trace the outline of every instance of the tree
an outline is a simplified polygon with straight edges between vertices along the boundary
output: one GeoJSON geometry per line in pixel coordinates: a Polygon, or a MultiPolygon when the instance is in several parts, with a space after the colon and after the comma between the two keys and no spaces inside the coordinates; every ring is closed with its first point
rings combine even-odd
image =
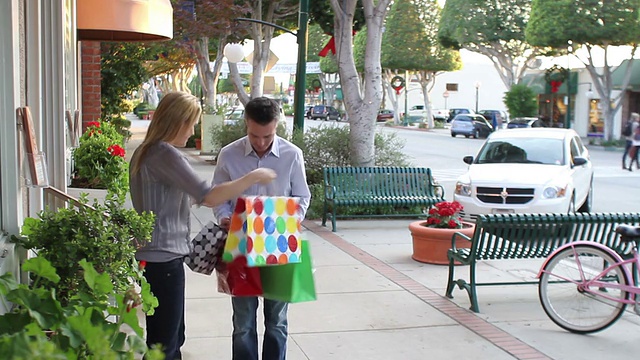
{"type": "MultiPolygon", "coordinates": [[[[444,48],[438,41],[438,24],[440,20],[440,8],[435,0],[396,0],[392,6],[387,20],[382,40],[382,52],[381,61],[383,68],[396,70],[394,71],[386,71],[386,82],[389,95],[394,95],[390,83],[392,77],[398,74],[397,70],[407,70],[416,74],[422,89],[427,119],[429,127],[434,127],[430,96],[430,92],[435,82],[436,76],[445,71],[454,71],[461,68],[460,56],[458,51],[444,48]]],[[[397,115],[397,96],[394,96],[394,110],[397,115]]],[[[407,90],[410,80],[405,78],[407,90]]]]}
{"type": "MultiPolygon", "coordinates": [[[[531,18],[526,28],[526,40],[534,46],[549,46],[576,56],[579,60],[583,62],[592,79],[593,85],[599,96],[603,108],[605,124],[604,133],[604,139],[609,141],[613,139],[613,118],[622,105],[621,99],[622,93],[616,97],[612,97],[613,85],[611,75],[615,67],[609,64],[608,53],[610,46],[631,45],[630,58],[635,55],[640,32],[639,10],[640,6],[640,0],[615,0],[608,1],[586,0],[533,0],[531,12],[531,18]],[[594,59],[598,56],[595,48],[601,48],[604,66],[600,69],[596,68],[594,59]],[[586,56],[581,56],[573,51],[581,47],[586,51],[586,56]]],[[[632,62],[629,60],[621,89],[626,89],[630,79],[632,62]]]]}
{"type": "MultiPolygon", "coordinates": [[[[493,63],[507,89],[520,80],[535,58],[548,53],[548,49],[534,47],[525,42],[525,30],[531,7],[531,0],[447,0],[444,7],[438,33],[439,40],[445,46],[458,49],[464,49],[487,56],[493,63]]],[[[573,18],[567,25],[574,24],[573,18]]],[[[555,3],[561,1],[550,0],[555,3]]]]}
{"type": "Polygon", "coordinates": [[[326,7],[326,2],[310,2],[314,8],[310,8],[311,17],[322,27],[324,32],[332,32],[336,47],[336,58],[338,66],[345,107],[350,124],[350,139],[351,159],[354,166],[373,166],[375,159],[374,139],[376,116],[381,103],[382,90],[380,56],[381,48],[382,29],[389,6],[391,0],[361,0],[330,0],[331,12],[326,7]],[[363,75],[362,80],[357,70],[354,59],[353,46],[354,31],[363,25],[367,27],[365,58],[363,75]],[[354,23],[354,15],[364,13],[364,23],[354,23]],[[324,15],[333,13],[332,28],[328,17],[324,15]],[[362,5],[355,9],[358,2],[362,5]]]}
{"type": "Polygon", "coordinates": [[[523,84],[515,84],[505,93],[504,102],[512,118],[521,117],[529,117],[536,116],[538,105],[535,92],[527,86],[523,84]]]}
{"type": "Polygon", "coordinates": [[[239,4],[234,0],[177,0],[172,0],[174,11],[174,41],[175,47],[182,47],[195,58],[198,73],[201,83],[206,105],[211,108],[215,108],[216,90],[222,63],[223,54],[222,50],[228,41],[239,40],[234,34],[242,34],[242,25],[233,19],[241,16],[249,10],[245,7],[239,4]],[[210,52],[211,47],[217,49],[213,53],[215,59],[213,68],[211,67],[210,52]]]}
{"type": "Polygon", "coordinates": [[[133,109],[125,108],[125,102],[127,95],[140,86],[143,81],[148,78],[148,74],[143,65],[143,60],[147,57],[145,47],[138,43],[126,43],[104,42],[101,45],[101,118],[104,120],[109,120],[114,116],[133,109]]]}
{"type": "MultiPolygon", "coordinates": [[[[256,23],[252,23],[247,26],[249,36],[253,41],[253,51],[251,55],[252,69],[252,74],[250,86],[250,94],[247,94],[242,85],[241,78],[238,71],[237,64],[233,63],[229,63],[230,75],[238,93],[239,100],[245,105],[251,98],[260,97],[263,93],[264,77],[264,72],[270,56],[270,46],[272,38],[282,32],[270,26],[263,25],[256,23]]],[[[250,8],[251,19],[276,24],[288,28],[292,28],[296,26],[299,7],[299,0],[283,0],[273,1],[252,0],[243,2],[246,7],[250,8]]]]}

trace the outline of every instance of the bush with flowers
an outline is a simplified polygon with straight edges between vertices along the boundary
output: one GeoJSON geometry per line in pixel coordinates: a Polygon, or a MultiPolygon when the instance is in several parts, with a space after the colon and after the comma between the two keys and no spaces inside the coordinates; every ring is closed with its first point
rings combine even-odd
{"type": "Polygon", "coordinates": [[[118,193],[126,192],[128,185],[128,164],[125,158],[124,138],[113,125],[107,122],[89,122],[86,130],[80,138],[78,147],[73,151],[74,169],[71,186],[82,188],[108,189],[118,193]]]}
{"type": "Polygon", "coordinates": [[[463,227],[463,223],[459,213],[464,208],[458,201],[448,202],[445,201],[437,203],[427,211],[425,211],[428,215],[426,223],[426,227],[436,228],[459,229],[463,227]]]}

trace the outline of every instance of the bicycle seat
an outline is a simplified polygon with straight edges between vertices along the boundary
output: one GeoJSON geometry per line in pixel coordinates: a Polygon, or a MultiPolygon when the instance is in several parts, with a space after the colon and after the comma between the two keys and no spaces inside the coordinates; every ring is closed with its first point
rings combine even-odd
{"type": "Polygon", "coordinates": [[[621,240],[624,241],[632,241],[640,239],[640,227],[628,225],[623,225],[616,226],[615,232],[621,235],[621,240]]]}

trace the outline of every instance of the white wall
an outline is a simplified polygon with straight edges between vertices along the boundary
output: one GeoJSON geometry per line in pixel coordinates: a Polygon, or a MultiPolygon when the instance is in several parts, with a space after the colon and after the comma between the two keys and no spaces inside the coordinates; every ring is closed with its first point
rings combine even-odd
{"type": "MultiPolygon", "coordinates": [[[[485,57],[477,54],[462,50],[461,55],[463,62],[463,68],[458,71],[444,73],[438,76],[430,94],[433,109],[468,108],[475,109],[476,95],[475,82],[481,82],[478,91],[478,110],[489,109],[507,111],[502,99],[507,89],[501,80],[497,71],[492,63],[485,57]],[[459,92],[450,92],[445,104],[445,99],[442,95],[446,89],[446,83],[457,83],[459,92]]],[[[410,84],[407,101],[408,106],[423,104],[423,96],[418,84],[410,84]]],[[[404,95],[400,94],[398,101],[400,109],[404,109],[404,95]]],[[[385,108],[392,108],[391,103],[387,101],[385,108]]]]}

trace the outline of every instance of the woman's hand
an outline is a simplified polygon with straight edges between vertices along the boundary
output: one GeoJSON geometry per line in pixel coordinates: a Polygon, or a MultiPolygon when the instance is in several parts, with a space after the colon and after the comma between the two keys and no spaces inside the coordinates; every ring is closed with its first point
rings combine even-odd
{"type": "Polygon", "coordinates": [[[267,168],[259,168],[250,172],[250,174],[255,181],[256,182],[262,184],[268,184],[275,180],[277,176],[274,170],[267,168]]]}

